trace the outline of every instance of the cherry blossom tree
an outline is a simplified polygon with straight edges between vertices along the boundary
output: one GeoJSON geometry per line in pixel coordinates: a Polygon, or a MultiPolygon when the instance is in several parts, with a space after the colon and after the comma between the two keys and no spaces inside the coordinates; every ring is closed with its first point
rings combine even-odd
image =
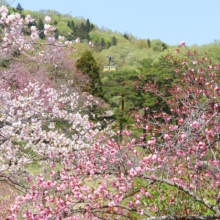
{"type": "MultiPolygon", "coordinates": [[[[98,131],[99,125],[92,123],[86,113],[89,112],[93,105],[98,105],[99,101],[91,96],[80,92],[80,86],[85,85],[88,79],[75,69],[74,62],[69,59],[71,48],[68,47],[73,43],[66,40],[62,37],[56,42],[53,36],[53,32],[56,28],[45,23],[45,30],[39,30],[34,26],[29,27],[32,33],[30,36],[26,36],[24,31],[33,20],[29,15],[24,19],[18,14],[8,14],[8,9],[4,6],[0,7],[1,19],[1,24],[3,28],[2,35],[2,40],[0,46],[1,60],[10,60],[8,68],[1,68],[0,85],[0,150],[1,154],[0,159],[0,181],[5,182],[23,191],[29,188],[27,184],[23,183],[21,179],[27,179],[28,181],[32,178],[27,168],[28,164],[39,164],[47,170],[47,167],[55,166],[56,162],[60,162],[67,151],[70,153],[89,146],[93,142],[98,131]],[[38,41],[38,35],[39,31],[43,31],[47,37],[44,43],[38,41]],[[67,79],[64,87],[58,79],[61,71],[67,79]],[[18,51],[19,56],[14,56],[15,51],[18,51]]],[[[45,22],[50,22],[50,17],[46,16],[45,22]]]]}

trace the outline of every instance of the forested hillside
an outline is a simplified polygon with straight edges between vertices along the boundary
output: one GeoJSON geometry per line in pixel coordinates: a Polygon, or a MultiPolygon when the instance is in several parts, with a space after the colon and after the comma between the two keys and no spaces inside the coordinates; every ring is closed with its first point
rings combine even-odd
{"type": "MultiPolygon", "coordinates": [[[[139,62],[145,58],[151,58],[156,61],[160,56],[166,55],[168,51],[173,51],[176,45],[169,45],[165,42],[163,42],[159,39],[139,39],[135,37],[129,33],[121,33],[112,31],[107,28],[99,27],[87,18],[77,17],[73,17],[67,14],[62,14],[57,11],[50,10],[32,11],[22,8],[22,11],[17,10],[24,16],[28,14],[32,16],[35,20],[35,24],[40,30],[42,27],[42,21],[46,15],[50,16],[52,19],[52,24],[56,25],[56,38],[59,35],[65,36],[67,40],[74,40],[78,37],[80,38],[82,44],[86,44],[91,40],[94,46],[93,50],[92,50],[100,68],[102,68],[107,62],[106,56],[110,55],[114,57],[117,64],[121,69],[135,69],[139,66],[139,62]]],[[[188,47],[191,50],[196,50],[203,53],[205,52],[211,55],[212,59],[216,61],[220,59],[219,55],[219,41],[217,40],[210,44],[200,46],[196,45],[188,47]]],[[[39,36],[43,39],[44,38],[43,34],[39,36]]],[[[16,9],[11,9],[12,11],[16,11],[16,9]]]]}
{"type": "MultiPolygon", "coordinates": [[[[90,40],[94,46],[92,51],[98,64],[101,69],[108,63],[106,56],[113,56],[119,68],[125,70],[137,69],[140,61],[146,58],[152,58],[155,62],[160,57],[166,55],[168,51],[173,51],[176,45],[169,45],[165,42],[163,42],[159,39],[139,39],[128,33],[123,33],[115,32],[103,27],[99,27],[87,18],[77,17],[73,17],[68,14],[62,14],[57,11],[49,10],[31,11],[27,9],[23,9],[21,5],[16,8],[10,8],[11,12],[21,12],[22,16],[30,15],[36,20],[32,25],[36,25],[39,29],[43,29],[43,20],[46,15],[50,16],[52,19],[52,24],[56,26],[56,30],[55,34],[57,38],[60,35],[64,36],[68,40],[74,40],[79,37],[82,44],[87,44],[90,40]]],[[[196,50],[202,53],[206,52],[212,57],[213,61],[217,61],[220,59],[219,55],[219,41],[217,40],[210,44],[198,46],[199,45],[187,46],[191,50],[196,50]]],[[[43,31],[40,35],[41,39],[45,38],[43,31]]]]}
{"type": "Polygon", "coordinates": [[[118,33],[98,27],[87,18],[76,18],[49,10],[43,10],[36,12],[25,9],[19,3],[16,8],[1,6],[0,11],[0,219],[13,220],[21,219],[32,220],[46,220],[58,219],[79,220],[136,219],[149,220],[220,219],[220,83],[219,79],[220,45],[218,41],[202,46],[195,45],[189,46],[183,41],[178,45],[169,45],[157,39],[138,39],[127,33],[118,33]],[[102,71],[105,66],[114,68],[109,72],[102,71]]]}

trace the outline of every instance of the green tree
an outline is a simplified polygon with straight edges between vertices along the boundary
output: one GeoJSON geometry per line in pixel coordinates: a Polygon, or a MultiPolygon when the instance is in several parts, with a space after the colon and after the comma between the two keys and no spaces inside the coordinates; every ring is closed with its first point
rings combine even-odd
{"type": "Polygon", "coordinates": [[[57,29],[54,31],[55,37],[55,39],[59,39],[58,38],[60,34],[59,29],[57,29]]]}
{"type": "Polygon", "coordinates": [[[89,33],[87,30],[87,29],[86,25],[82,22],[78,27],[77,32],[77,36],[81,38],[81,39],[85,39],[90,40],[89,33]]]}
{"type": "Polygon", "coordinates": [[[148,44],[146,40],[141,39],[136,42],[136,47],[139,49],[148,49],[148,44]]]}
{"type": "Polygon", "coordinates": [[[164,49],[162,45],[164,43],[160,40],[151,40],[151,48],[152,48],[154,52],[162,52],[164,49]]]}
{"type": "Polygon", "coordinates": [[[54,20],[53,25],[55,25],[55,27],[58,23],[58,21],[56,20],[54,20]]]}
{"type": "Polygon", "coordinates": [[[90,24],[90,31],[94,29],[96,27],[92,24],[90,24]]]}
{"type": "Polygon", "coordinates": [[[67,26],[67,27],[71,28],[70,21],[68,19],[67,26]]]}
{"type": "Polygon", "coordinates": [[[77,29],[77,26],[75,24],[73,20],[72,20],[70,24],[70,27],[74,33],[77,29]]]}
{"type": "Polygon", "coordinates": [[[162,43],[162,49],[164,50],[168,49],[168,46],[164,43],[162,43]]]}
{"type": "Polygon", "coordinates": [[[39,33],[39,37],[42,39],[44,39],[45,35],[44,34],[44,24],[42,20],[43,19],[39,19],[38,24],[37,22],[37,27],[40,32],[39,33]]]}
{"type": "MultiPolygon", "coordinates": [[[[161,93],[161,95],[167,98],[171,97],[168,91],[170,87],[171,89],[172,84],[175,79],[174,64],[169,60],[165,57],[159,57],[158,60],[154,60],[151,58],[146,58],[139,62],[139,69],[138,67],[139,75],[139,87],[138,87],[140,99],[139,104],[140,109],[143,109],[143,118],[146,118],[149,114],[153,115],[153,112],[163,111],[170,114],[170,110],[167,105],[163,98],[156,96],[151,92],[145,91],[144,87],[147,87],[147,85],[155,85],[161,93]]],[[[143,138],[143,142],[147,141],[146,140],[146,131],[144,127],[142,132],[143,138]]]]}
{"type": "Polygon", "coordinates": [[[108,40],[107,44],[107,48],[110,48],[111,46],[111,44],[108,40]]]}
{"type": "Polygon", "coordinates": [[[127,34],[125,34],[123,35],[125,39],[129,40],[129,36],[128,38],[127,34]]]}
{"type": "Polygon", "coordinates": [[[86,31],[89,33],[94,27],[95,26],[91,23],[90,22],[88,18],[86,21],[85,28],[86,26],[86,31]]]}
{"type": "Polygon", "coordinates": [[[89,19],[87,19],[86,22],[85,28],[88,33],[90,32],[90,29],[91,27],[89,19]]]}
{"type": "Polygon", "coordinates": [[[18,3],[17,7],[16,5],[16,10],[20,13],[24,10],[20,3],[18,3]]]}
{"type": "MultiPolygon", "coordinates": [[[[135,109],[140,106],[140,103],[143,103],[145,98],[145,94],[141,91],[136,89],[136,88],[133,83],[139,80],[138,72],[133,70],[120,70],[120,71],[109,73],[104,77],[103,84],[104,97],[105,101],[109,104],[111,109],[114,113],[114,118],[118,123],[121,132],[126,126],[128,126],[133,123],[131,115],[132,112],[137,110],[135,109]]],[[[120,134],[119,139],[122,140],[122,134],[120,131],[120,134]]]]}
{"type": "MultiPolygon", "coordinates": [[[[138,68],[140,76],[140,82],[141,80],[143,87],[147,83],[153,84],[157,85],[158,89],[167,97],[171,96],[170,95],[168,91],[174,81],[175,81],[176,77],[174,70],[176,68],[174,64],[169,60],[165,57],[161,56],[163,57],[159,57],[156,61],[151,58],[146,58],[139,62],[139,68],[138,68]]],[[[163,99],[157,98],[151,94],[153,93],[145,92],[145,97],[147,97],[142,104],[143,107],[146,106],[148,107],[150,111],[156,110],[157,111],[163,109],[163,112],[164,111],[168,112],[169,110],[162,100],[163,99]]]]}
{"type": "Polygon", "coordinates": [[[81,71],[85,74],[89,76],[91,80],[87,88],[83,90],[86,92],[88,92],[94,96],[99,97],[103,97],[102,83],[100,77],[99,71],[99,67],[96,62],[96,61],[91,52],[92,51],[86,50],[82,55],[80,59],[77,60],[76,65],[77,69],[81,71]]]}
{"type": "Polygon", "coordinates": [[[118,45],[117,44],[117,41],[116,37],[112,37],[112,42],[110,43],[114,46],[118,45]]]}
{"type": "Polygon", "coordinates": [[[151,48],[151,42],[149,38],[147,40],[148,48],[151,48]]]}
{"type": "Polygon", "coordinates": [[[67,37],[66,35],[67,39],[68,40],[73,40],[77,38],[78,36],[78,28],[75,24],[73,20],[69,21],[71,20],[68,20],[67,24],[67,28],[68,26],[72,31],[70,35],[69,33],[67,37]]]}
{"type": "Polygon", "coordinates": [[[133,86],[133,82],[137,80],[139,80],[138,73],[137,71],[131,70],[122,70],[114,72],[110,73],[106,73],[109,75],[106,75],[103,81],[103,88],[105,100],[114,108],[116,107],[117,108],[121,106],[120,102],[118,102],[116,97],[120,98],[123,93],[125,102],[126,108],[128,112],[135,109],[139,104],[140,102],[139,91],[133,86]]]}
{"type": "Polygon", "coordinates": [[[100,43],[101,49],[105,49],[106,45],[104,39],[102,38],[100,43]]]}

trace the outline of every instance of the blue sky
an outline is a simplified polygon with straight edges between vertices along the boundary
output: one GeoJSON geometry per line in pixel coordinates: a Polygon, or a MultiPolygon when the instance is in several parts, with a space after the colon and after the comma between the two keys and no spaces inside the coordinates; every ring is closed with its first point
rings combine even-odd
{"type": "Polygon", "coordinates": [[[37,11],[41,9],[48,9],[55,10],[63,14],[70,12],[73,17],[78,16],[84,17],[100,27],[105,27],[113,31],[117,31],[121,33],[131,33],[136,37],[142,39],[159,39],[168,44],[175,45],[184,40],[189,45],[197,44],[199,45],[211,43],[215,40],[220,40],[220,0],[108,0],[110,1],[102,0],[16,0],[11,4],[15,8],[19,2],[23,8],[37,11]]]}

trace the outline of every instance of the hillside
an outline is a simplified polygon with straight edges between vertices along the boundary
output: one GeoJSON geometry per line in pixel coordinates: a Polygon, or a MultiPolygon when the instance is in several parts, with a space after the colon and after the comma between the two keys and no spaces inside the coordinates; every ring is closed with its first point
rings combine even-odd
{"type": "Polygon", "coordinates": [[[103,67],[107,62],[106,56],[114,56],[118,66],[122,69],[134,69],[138,65],[137,61],[147,57],[156,57],[160,54],[170,46],[163,42],[157,39],[137,39],[132,35],[127,33],[123,33],[114,32],[108,29],[100,28],[95,24],[90,21],[89,18],[85,19],[86,18],[73,17],[67,14],[66,15],[62,14],[57,11],[49,10],[32,11],[27,9],[20,11],[14,8],[10,8],[11,13],[14,12],[21,12],[23,16],[30,14],[35,20],[34,26],[35,24],[38,28],[42,28],[42,21],[46,14],[52,18],[51,24],[56,25],[57,29],[56,34],[64,36],[69,40],[74,40],[78,37],[80,37],[82,43],[87,44],[91,40],[94,45],[93,51],[98,63],[100,67],[103,67]]]}

